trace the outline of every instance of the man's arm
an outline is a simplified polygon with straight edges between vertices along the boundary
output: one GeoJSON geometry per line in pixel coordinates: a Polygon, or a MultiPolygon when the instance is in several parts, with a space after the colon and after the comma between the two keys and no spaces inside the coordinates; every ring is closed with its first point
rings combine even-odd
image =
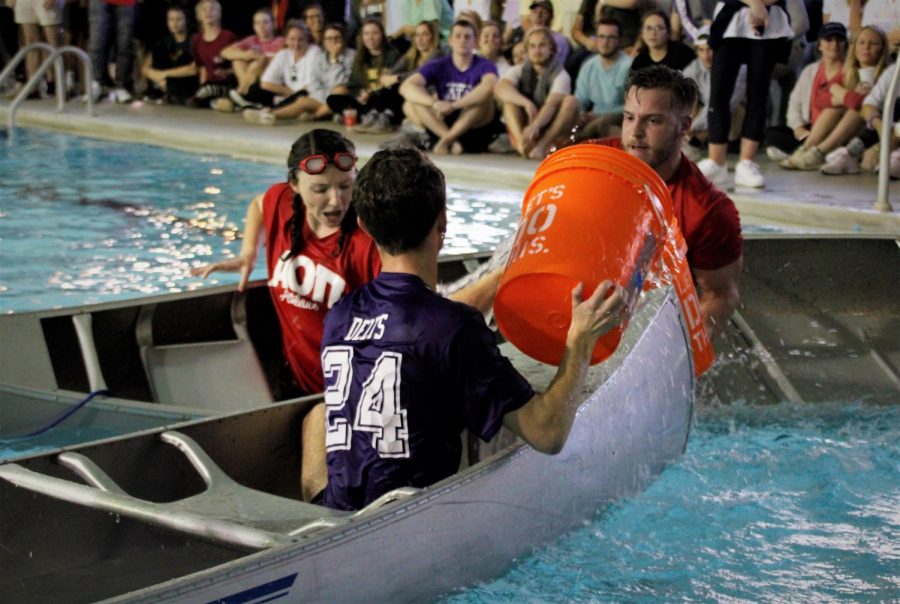
{"type": "Polygon", "coordinates": [[[489,73],[484,75],[478,85],[476,86],[468,93],[461,98],[451,103],[453,110],[463,109],[493,101],[493,95],[495,86],[497,82],[497,74],[489,73]]]}
{"type": "Polygon", "coordinates": [[[740,301],[739,287],[744,258],[740,257],[734,262],[719,269],[709,270],[694,269],[693,273],[697,285],[700,290],[700,307],[701,313],[704,318],[710,339],[714,340],[724,329],[727,322],[740,301]]]}
{"type": "Polygon", "coordinates": [[[434,99],[426,88],[426,79],[419,73],[412,73],[401,85],[399,91],[402,97],[409,102],[429,107],[434,103],[434,99]]]}
{"type": "Polygon", "coordinates": [[[482,314],[486,314],[492,307],[504,269],[504,266],[483,275],[480,279],[464,287],[448,296],[449,299],[469,305],[479,310],[482,314]]]}
{"type": "Polygon", "coordinates": [[[625,307],[625,298],[623,289],[609,281],[602,282],[587,300],[582,300],[583,284],[579,284],[572,292],[572,319],[567,335],[565,353],[556,375],[545,393],[536,395],[528,402],[517,410],[509,412],[503,418],[504,425],[523,439],[536,450],[548,454],[556,454],[561,451],[566,441],[581,399],[580,395],[590,363],[590,358],[598,338],[607,333],[621,323],[625,307]]]}

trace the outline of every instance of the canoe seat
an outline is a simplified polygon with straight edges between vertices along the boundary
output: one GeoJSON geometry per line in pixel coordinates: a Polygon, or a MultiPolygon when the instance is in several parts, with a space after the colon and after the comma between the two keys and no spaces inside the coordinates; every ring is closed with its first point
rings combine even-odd
{"type": "Polygon", "coordinates": [[[160,403],[212,408],[218,411],[231,411],[266,405],[274,401],[271,391],[246,327],[245,293],[236,292],[231,301],[231,321],[236,339],[160,345],[154,342],[153,322],[167,320],[158,314],[155,305],[143,306],[137,320],[136,336],[148,381],[155,400],[160,403]]]}
{"type": "Polygon", "coordinates": [[[368,514],[387,504],[419,492],[414,487],[400,488],[385,494],[359,512],[345,512],[274,495],[242,486],[227,476],[193,439],[174,430],[159,434],[162,441],[178,448],[187,458],[205,482],[207,488],[199,494],[173,502],[157,503],[130,496],[107,474],[88,457],[74,452],[63,452],[58,457],[59,462],[83,479],[87,485],[49,476],[29,470],[17,464],[0,464],[0,477],[17,486],[58,499],[196,536],[212,542],[258,550],[300,541],[300,537],[320,529],[334,527],[353,518],[368,514]]]}

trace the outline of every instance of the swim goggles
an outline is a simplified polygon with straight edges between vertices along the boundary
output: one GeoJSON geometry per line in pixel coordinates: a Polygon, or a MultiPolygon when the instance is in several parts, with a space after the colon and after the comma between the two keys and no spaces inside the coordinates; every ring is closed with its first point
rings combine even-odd
{"type": "Polygon", "coordinates": [[[357,159],[353,153],[349,152],[337,152],[330,158],[323,154],[317,154],[309,156],[300,161],[299,168],[308,174],[313,175],[321,174],[326,168],[329,161],[339,169],[343,171],[348,171],[352,169],[356,163],[357,159]]]}

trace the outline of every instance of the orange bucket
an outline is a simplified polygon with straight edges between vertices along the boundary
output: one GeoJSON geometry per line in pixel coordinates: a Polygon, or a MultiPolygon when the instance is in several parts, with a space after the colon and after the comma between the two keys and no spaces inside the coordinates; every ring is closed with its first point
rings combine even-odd
{"type": "MultiPolygon", "coordinates": [[[[495,299],[494,310],[498,327],[506,338],[527,355],[542,362],[557,365],[561,362],[571,315],[571,290],[580,282],[585,283],[585,296],[589,296],[600,282],[609,279],[625,287],[631,311],[650,272],[658,270],[660,257],[667,240],[668,224],[675,224],[668,188],[652,168],[621,150],[596,144],[580,144],[565,148],[553,154],[541,163],[523,201],[522,219],[495,299]]],[[[592,355],[591,364],[600,363],[616,350],[628,318],[621,326],[600,338],[592,355]]]]}

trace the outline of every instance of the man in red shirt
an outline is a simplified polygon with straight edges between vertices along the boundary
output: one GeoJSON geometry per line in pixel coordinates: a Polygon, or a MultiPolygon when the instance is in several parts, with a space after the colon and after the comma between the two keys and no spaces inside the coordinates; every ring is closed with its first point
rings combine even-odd
{"type": "Polygon", "coordinates": [[[691,126],[693,113],[699,94],[696,84],[680,72],[664,66],[652,66],[631,73],[627,83],[621,139],[605,139],[602,143],[621,148],[652,167],[667,184],[673,201],[674,210],[688,247],[687,259],[700,295],[700,306],[711,340],[720,334],[740,300],[739,285],[743,262],[740,220],[734,203],[726,194],[711,183],[681,151],[682,143],[691,126]]]}

